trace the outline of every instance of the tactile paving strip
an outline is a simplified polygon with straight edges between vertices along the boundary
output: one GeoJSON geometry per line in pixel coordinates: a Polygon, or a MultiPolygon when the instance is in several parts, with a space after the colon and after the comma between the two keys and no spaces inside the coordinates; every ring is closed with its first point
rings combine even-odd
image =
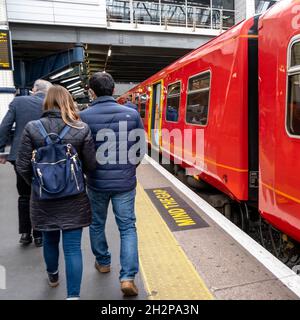
{"type": "Polygon", "coordinates": [[[149,295],[149,299],[158,300],[209,300],[214,299],[212,295],[188,258],[182,249],[146,193],[142,187],[138,183],[136,202],[137,226],[139,241],[139,248],[140,266],[146,289],[149,295]]]}

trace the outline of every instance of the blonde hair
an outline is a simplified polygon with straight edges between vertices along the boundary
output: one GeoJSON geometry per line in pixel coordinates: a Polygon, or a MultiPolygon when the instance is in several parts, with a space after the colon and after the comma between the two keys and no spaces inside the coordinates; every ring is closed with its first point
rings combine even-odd
{"type": "Polygon", "coordinates": [[[47,111],[56,108],[60,109],[63,121],[68,125],[74,128],[81,129],[84,127],[79,125],[80,118],[76,111],[76,107],[72,97],[68,90],[63,87],[59,85],[52,85],[49,89],[45,98],[44,105],[44,111],[47,111]]]}

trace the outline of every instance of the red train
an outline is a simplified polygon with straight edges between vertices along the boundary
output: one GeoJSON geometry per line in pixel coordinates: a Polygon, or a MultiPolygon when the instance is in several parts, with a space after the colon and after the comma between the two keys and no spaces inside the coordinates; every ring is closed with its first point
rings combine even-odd
{"type": "Polygon", "coordinates": [[[118,100],[122,103],[125,97],[131,96],[133,102],[137,104],[151,143],[159,148],[161,152],[167,152],[163,146],[170,143],[169,153],[173,159],[182,158],[183,167],[193,166],[188,155],[193,156],[196,151],[196,145],[194,141],[188,144],[183,143],[184,157],[181,149],[169,142],[165,141],[161,129],[191,129],[194,134],[198,128],[204,131],[203,164],[197,178],[207,182],[234,200],[252,207],[257,207],[262,217],[283,233],[300,243],[300,14],[299,1],[282,0],[264,14],[242,22],[201,47],[193,51],[129,91],[118,100]],[[153,135],[159,132],[159,139],[153,135]]]}

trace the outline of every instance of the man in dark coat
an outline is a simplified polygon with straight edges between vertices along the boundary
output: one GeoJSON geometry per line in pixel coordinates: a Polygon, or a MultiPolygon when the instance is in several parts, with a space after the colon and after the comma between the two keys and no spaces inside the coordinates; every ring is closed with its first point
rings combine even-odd
{"type": "Polygon", "coordinates": [[[121,289],[125,296],[133,296],[139,293],[133,281],[138,270],[138,249],[136,228],[135,224],[136,220],[134,208],[136,189],[136,167],[143,158],[145,151],[145,133],[141,119],[137,111],[119,104],[113,99],[114,82],[110,74],[98,72],[93,75],[89,82],[90,92],[94,100],[90,108],[80,113],[81,120],[87,123],[90,127],[95,142],[97,153],[97,168],[87,175],[88,193],[91,203],[93,217],[90,232],[91,247],[96,259],[95,266],[100,273],[110,272],[111,257],[105,235],[105,226],[109,202],[111,201],[121,239],[121,251],[120,258],[121,268],[120,275],[121,289]]]}
{"type": "MultiPolygon", "coordinates": [[[[9,140],[14,123],[15,125],[15,130],[12,142],[10,153],[7,157],[7,161],[11,162],[15,168],[16,159],[19,148],[22,135],[24,128],[28,122],[39,119],[42,115],[43,103],[46,94],[51,85],[50,82],[43,80],[38,80],[34,83],[32,96],[23,96],[17,97],[10,103],[9,108],[0,126],[0,152],[4,152],[5,147],[9,140]]],[[[19,224],[19,233],[21,234],[20,243],[24,245],[30,244],[32,242],[32,238],[31,234],[32,230],[30,218],[29,205],[31,191],[30,187],[18,173],[15,169],[17,181],[17,188],[19,196],[18,202],[19,224]]],[[[42,237],[40,232],[33,230],[33,235],[35,243],[38,247],[42,245],[42,237]]],[[[0,163],[5,165],[6,158],[0,158],[0,163]]]]}

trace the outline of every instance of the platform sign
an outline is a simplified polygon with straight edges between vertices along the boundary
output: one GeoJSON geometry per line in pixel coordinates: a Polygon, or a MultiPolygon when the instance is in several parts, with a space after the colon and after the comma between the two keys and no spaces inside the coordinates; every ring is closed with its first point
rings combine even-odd
{"type": "Polygon", "coordinates": [[[11,70],[13,69],[12,56],[12,51],[10,38],[10,34],[8,30],[0,30],[0,70],[11,70]]]}
{"type": "Polygon", "coordinates": [[[146,189],[145,190],[160,214],[168,226],[171,231],[181,231],[193,229],[204,228],[210,227],[209,226],[200,215],[203,212],[198,213],[188,204],[170,187],[164,187],[166,188],[146,189]]]}

